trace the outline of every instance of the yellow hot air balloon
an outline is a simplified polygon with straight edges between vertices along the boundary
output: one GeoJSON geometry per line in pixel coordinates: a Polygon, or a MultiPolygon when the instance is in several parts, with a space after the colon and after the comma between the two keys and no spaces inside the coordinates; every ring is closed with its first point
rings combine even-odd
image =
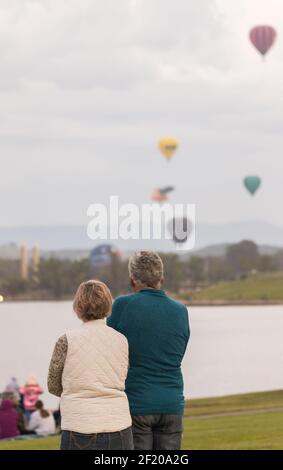
{"type": "Polygon", "coordinates": [[[178,143],[176,139],[174,138],[167,137],[165,138],[160,139],[159,143],[159,147],[161,152],[168,161],[171,159],[176,150],[178,146],[178,143]]]}

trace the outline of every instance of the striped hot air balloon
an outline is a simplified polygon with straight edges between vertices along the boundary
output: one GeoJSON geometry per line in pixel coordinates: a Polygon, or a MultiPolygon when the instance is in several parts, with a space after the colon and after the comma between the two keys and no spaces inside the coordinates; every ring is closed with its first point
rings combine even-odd
{"type": "Polygon", "coordinates": [[[277,35],[276,31],[273,27],[265,25],[261,26],[257,26],[250,30],[250,39],[255,48],[264,56],[267,53],[274,43],[277,35]]]}

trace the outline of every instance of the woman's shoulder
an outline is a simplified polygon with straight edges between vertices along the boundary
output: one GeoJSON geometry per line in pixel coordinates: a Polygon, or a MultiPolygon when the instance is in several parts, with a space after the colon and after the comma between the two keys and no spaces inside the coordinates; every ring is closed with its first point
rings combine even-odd
{"type": "Polygon", "coordinates": [[[110,326],[108,326],[106,325],[108,335],[112,337],[114,340],[119,341],[121,342],[119,343],[126,345],[124,346],[128,347],[128,341],[126,337],[121,333],[116,330],[110,326]]]}

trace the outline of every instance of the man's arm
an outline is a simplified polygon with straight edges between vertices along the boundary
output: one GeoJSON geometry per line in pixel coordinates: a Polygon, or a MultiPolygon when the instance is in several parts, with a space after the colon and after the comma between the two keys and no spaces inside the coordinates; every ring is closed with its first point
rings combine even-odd
{"type": "Polygon", "coordinates": [[[68,336],[64,335],[60,337],[55,346],[51,360],[49,368],[48,377],[48,389],[49,393],[59,397],[61,396],[63,390],[62,383],[62,375],[67,354],[68,346],[67,337],[68,336]]]}
{"type": "Polygon", "coordinates": [[[186,320],[187,328],[188,336],[188,340],[189,342],[190,334],[190,328],[189,313],[187,307],[185,307],[186,311],[186,320]]]}

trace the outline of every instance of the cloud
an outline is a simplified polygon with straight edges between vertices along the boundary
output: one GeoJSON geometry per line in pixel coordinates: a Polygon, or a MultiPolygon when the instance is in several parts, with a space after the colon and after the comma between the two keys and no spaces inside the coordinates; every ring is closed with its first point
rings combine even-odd
{"type": "Polygon", "coordinates": [[[1,50],[2,60],[2,79],[5,90],[8,77],[12,78],[12,84],[24,80],[41,80],[53,82],[63,88],[68,87],[78,89],[101,87],[111,88],[130,87],[133,83],[137,83],[144,77],[151,76],[152,71],[144,64],[140,63],[129,41],[129,2],[122,0],[118,2],[111,0],[106,0],[102,3],[85,0],[78,2],[72,0],[31,1],[23,0],[22,4],[18,2],[12,4],[10,9],[6,3],[0,24],[2,44],[1,50]]]}
{"type": "Polygon", "coordinates": [[[175,67],[178,76],[190,69],[198,62],[201,66],[214,66],[209,43],[221,42],[222,27],[213,0],[200,0],[196,2],[179,1],[177,5],[168,0],[153,0],[152,2],[123,0],[106,0],[102,3],[89,0],[67,0],[22,0],[2,3],[0,20],[1,84],[5,91],[9,82],[11,87],[21,84],[21,80],[50,81],[62,88],[87,89],[85,88],[127,89],[157,80],[163,80],[175,67]]]}
{"type": "Polygon", "coordinates": [[[279,27],[283,20],[283,8],[277,0],[272,0],[267,4],[262,0],[200,0],[196,1],[178,0],[105,0],[101,3],[88,0],[2,0],[0,4],[0,142],[3,187],[10,197],[0,203],[4,223],[12,223],[17,209],[19,191],[24,208],[18,221],[24,223],[38,218],[37,203],[48,216],[48,222],[79,222],[92,197],[105,199],[112,192],[141,202],[155,185],[168,184],[170,178],[177,186],[179,199],[192,198],[200,204],[203,220],[209,220],[213,203],[215,217],[222,221],[230,218],[229,204],[223,205],[223,192],[230,194],[234,217],[242,218],[242,210],[237,204],[239,182],[246,172],[264,172],[267,179],[275,182],[272,194],[266,196],[266,204],[255,210],[271,221],[279,218],[272,207],[282,165],[279,155],[281,147],[283,66],[279,44],[271,51],[265,63],[248,42],[248,28],[259,22],[269,22],[279,27]],[[168,172],[157,150],[157,139],[166,133],[176,135],[180,142],[180,150],[168,172]]]}

